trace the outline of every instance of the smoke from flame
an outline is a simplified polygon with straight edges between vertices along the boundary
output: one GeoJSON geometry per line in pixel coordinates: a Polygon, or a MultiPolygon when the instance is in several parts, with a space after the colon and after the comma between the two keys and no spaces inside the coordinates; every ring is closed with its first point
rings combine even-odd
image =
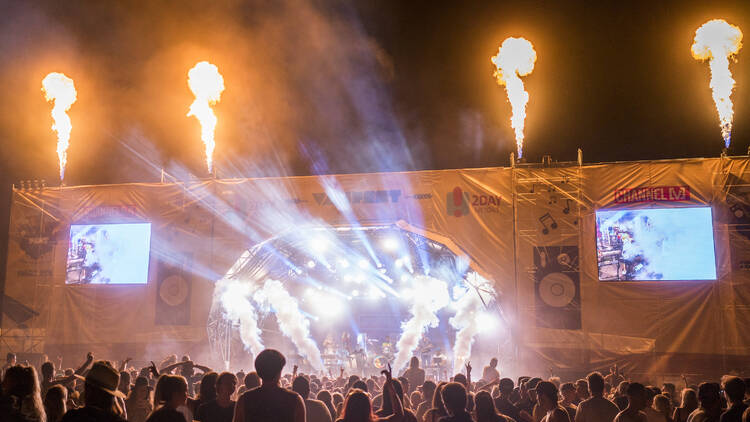
{"type": "Polygon", "coordinates": [[[701,61],[708,60],[711,73],[710,86],[712,90],[712,94],[719,116],[721,132],[727,149],[730,145],[733,116],[733,105],[730,98],[735,82],[729,69],[729,60],[738,53],[742,46],[742,31],[736,26],[732,25],[721,19],[715,19],[707,22],[697,29],[691,51],[694,58],[701,61]]]}
{"type": "Polygon", "coordinates": [[[215,105],[220,99],[221,93],[225,90],[224,81],[216,66],[206,61],[203,61],[196,64],[188,73],[188,85],[195,96],[195,100],[191,105],[187,116],[195,116],[199,121],[201,125],[201,138],[205,145],[206,155],[206,161],[209,173],[213,172],[213,154],[215,147],[214,134],[217,122],[217,118],[211,106],[215,105]]]}
{"type": "Polygon", "coordinates": [[[525,76],[532,73],[537,56],[532,44],[524,38],[509,37],[503,41],[497,55],[491,58],[492,63],[496,66],[495,76],[499,85],[504,85],[512,108],[511,125],[515,132],[518,155],[520,159],[523,153],[524,125],[526,114],[526,106],[530,96],[524,89],[520,76],[525,76]]]}
{"type": "Polygon", "coordinates": [[[72,128],[72,124],[67,112],[76,100],[77,94],[73,80],[61,73],[51,72],[42,80],[42,91],[44,92],[46,101],[54,103],[51,114],[53,119],[52,130],[56,132],[58,138],[57,149],[60,171],[60,180],[64,180],[64,173],[67,160],[67,150],[69,145],[70,135],[72,128]]]}
{"type": "Polygon", "coordinates": [[[437,312],[448,304],[450,300],[446,282],[427,276],[416,276],[414,280],[414,290],[420,293],[414,296],[413,304],[410,309],[411,318],[402,324],[402,332],[397,344],[397,354],[392,367],[396,372],[405,367],[417,347],[421,337],[429,327],[436,327],[439,323],[437,312]]]}

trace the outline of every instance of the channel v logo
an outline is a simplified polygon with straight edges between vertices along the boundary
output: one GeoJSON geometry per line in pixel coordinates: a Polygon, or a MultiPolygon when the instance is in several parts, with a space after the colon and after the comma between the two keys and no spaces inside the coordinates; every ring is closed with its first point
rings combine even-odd
{"type": "Polygon", "coordinates": [[[455,187],[452,192],[448,192],[446,200],[446,210],[449,215],[453,215],[455,217],[459,217],[469,214],[469,210],[470,194],[467,192],[463,192],[460,187],[455,187]]]}

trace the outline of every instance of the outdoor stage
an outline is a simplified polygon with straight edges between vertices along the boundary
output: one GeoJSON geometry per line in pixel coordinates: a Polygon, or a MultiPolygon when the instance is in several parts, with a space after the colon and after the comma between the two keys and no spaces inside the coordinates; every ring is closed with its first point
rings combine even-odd
{"type": "Polygon", "coordinates": [[[667,377],[685,372],[722,374],[741,367],[750,349],[750,176],[747,157],[585,164],[572,163],[494,168],[279,178],[213,180],[14,190],[11,214],[9,254],[0,352],[60,354],[92,350],[99,354],[153,359],[171,353],[212,356],[213,364],[248,369],[251,353],[263,347],[278,347],[294,361],[323,371],[344,365],[354,371],[417,354],[431,365],[430,370],[450,372],[467,359],[477,362],[498,356],[504,373],[580,373],[616,364],[627,373],[652,373],[667,377]],[[446,356],[439,366],[434,359],[439,351],[446,356]]]}

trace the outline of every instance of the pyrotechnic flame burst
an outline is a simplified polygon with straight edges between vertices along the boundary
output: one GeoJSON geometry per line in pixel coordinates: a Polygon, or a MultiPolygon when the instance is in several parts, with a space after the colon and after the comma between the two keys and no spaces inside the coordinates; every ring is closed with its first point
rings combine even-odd
{"type": "Polygon", "coordinates": [[[526,112],[526,107],[530,95],[525,91],[523,83],[519,77],[529,75],[533,70],[537,56],[532,44],[524,38],[509,37],[503,41],[497,55],[491,58],[492,63],[496,66],[495,76],[499,85],[504,85],[512,108],[511,126],[514,130],[517,145],[518,157],[521,158],[523,153],[524,127],[526,112]]]}
{"type": "Polygon", "coordinates": [[[56,132],[58,137],[57,148],[60,172],[60,180],[64,180],[64,173],[67,160],[67,149],[68,149],[72,124],[70,119],[66,112],[70,109],[71,105],[76,101],[77,95],[73,80],[61,73],[51,72],[42,80],[42,91],[44,92],[46,101],[54,103],[51,113],[53,119],[52,130],[56,132]]]}
{"type": "Polygon", "coordinates": [[[211,106],[215,105],[220,99],[221,93],[225,90],[224,81],[216,66],[206,61],[203,61],[196,64],[188,73],[188,85],[195,96],[195,100],[191,105],[187,116],[195,116],[199,121],[201,125],[201,138],[205,145],[206,157],[206,161],[209,173],[213,172],[213,154],[215,147],[214,134],[217,122],[217,118],[211,106]]]}
{"type": "Polygon", "coordinates": [[[735,82],[729,69],[729,61],[738,53],[742,46],[742,31],[736,26],[732,25],[721,19],[715,19],[707,22],[697,29],[691,50],[694,58],[701,61],[708,60],[711,73],[710,86],[712,90],[712,94],[719,116],[721,132],[727,149],[730,145],[733,116],[733,105],[730,98],[735,82]]]}

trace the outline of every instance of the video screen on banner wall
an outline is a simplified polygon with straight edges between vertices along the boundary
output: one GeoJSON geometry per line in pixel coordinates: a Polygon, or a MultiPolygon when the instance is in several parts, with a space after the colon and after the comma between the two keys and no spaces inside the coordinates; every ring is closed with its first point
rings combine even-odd
{"type": "Polygon", "coordinates": [[[109,224],[71,225],[67,261],[66,284],[147,284],[151,234],[151,223],[133,223],[131,224],[109,224]]]}
{"type": "Polygon", "coordinates": [[[716,268],[711,207],[694,207],[692,208],[674,208],[619,210],[600,210],[596,212],[598,269],[600,281],[694,280],[716,280],[716,268]]]}

